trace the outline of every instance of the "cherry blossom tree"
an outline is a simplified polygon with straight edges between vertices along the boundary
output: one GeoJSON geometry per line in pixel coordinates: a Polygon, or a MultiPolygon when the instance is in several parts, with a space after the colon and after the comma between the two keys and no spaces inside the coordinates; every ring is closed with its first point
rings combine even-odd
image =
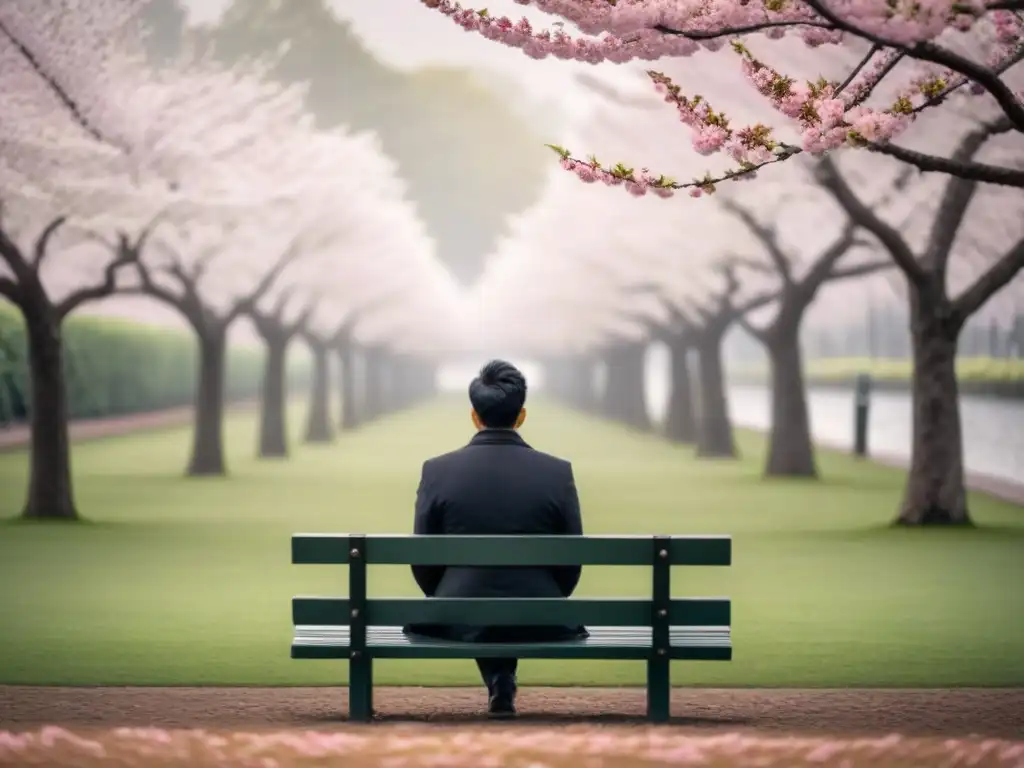
{"type": "Polygon", "coordinates": [[[925,169],[978,181],[1024,188],[1024,170],[912,150],[892,144],[921,116],[954,99],[973,98],[996,110],[998,130],[1024,134],[1024,101],[1021,94],[1022,10],[1016,2],[941,3],[932,7],[896,8],[880,0],[851,3],[805,0],[753,4],[722,0],[697,5],[679,0],[515,0],[575,25],[583,36],[574,37],[562,27],[538,32],[526,17],[516,22],[446,0],[420,0],[424,5],[450,17],[463,28],[541,58],[551,55],[593,64],[716,55],[716,67],[729,67],[723,56],[733,56],[752,96],[758,95],[782,117],[790,118],[798,140],[787,140],[776,127],[761,121],[738,125],[724,114],[735,106],[735,97],[726,105],[680,88],[668,73],[650,70],[649,79],[693,133],[693,148],[702,155],[725,153],[735,165],[719,175],[708,174],[682,184],[663,174],[618,163],[611,165],[578,158],[559,146],[563,167],[588,182],[600,180],[640,196],[650,190],[665,198],[684,187],[696,194],[712,192],[718,182],[756,174],[759,169],[805,152],[819,154],[845,145],[887,154],[925,169]],[[800,43],[813,50],[817,72],[807,75],[791,71],[800,43]]]}
{"type": "Polygon", "coordinates": [[[71,520],[78,519],[71,480],[62,333],[63,320],[80,307],[114,293],[123,270],[138,261],[153,225],[152,192],[165,193],[165,187],[141,184],[134,194],[141,201],[115,225],[96,208],[93,190],[116,190],[121,203],[135,168],[123,149],[112,145],[99,127],[107,116],[100,109],[88,114],[84,105],[91,102],[71,93],[75,90],[95,95],[102,90],[116,87],[117,63],[115,44],[129,25],[130,15],[122,5],[86,9],[58,2],[43,9],[15,0],[0,7],[0,87],[6,99],[0,118],[0,295],[14,304],[24,319],[28,343],[31,386],[31,443],[29,484],[23,517],[71,520]],[[98,230],[114,240],[107,248],[89,238],[98,230]],[[86,71],[100,78],[98,85],[85,76],[86,71]],[[60,83],[65,73],[74,89],[60,83]],[[80,36],[70,34],[81,24],[80,36]]]}

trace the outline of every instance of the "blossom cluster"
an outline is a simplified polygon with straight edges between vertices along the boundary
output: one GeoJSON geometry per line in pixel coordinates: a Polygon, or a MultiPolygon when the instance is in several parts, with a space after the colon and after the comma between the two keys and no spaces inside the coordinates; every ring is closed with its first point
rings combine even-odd
{"type": "Polygon", "coordinates": [[[34,765],[119,766],[187,765],[196,767],[229,765],[250,768],[326,765],[342,759],[347,767],[382,766],[413,768],[418,766],[492,768],[514,765],[560,768],[599,761],[602,766],[703,766],[707,768],[730,766],[843,766],[855,768],[880,765],[899,766],[963,765],[1018,767],[1024,764],[1024,743],[992,739],[912,739],[893,734],[882,738],[773,737],[736,733],[697,736],[651,728],[590,728],[583,726],[552,728],[441,730],[413,726],[367,729],[321,730],[235,733],[201,729],[121,728],[82,735],[58,726],[22,733],[0,732],[0,764],[34,765]]]}
{"type": "Polygon", "coordinates": [[[929,62],[902,83],[896,98],[878,107],[865,104],[881,82],[906,60],[914,60],[916,47],[926,45],[938,50],[936,40],[951,33],[971,33],[972,44],[984,43],[986,66],[998,76],[1019,62],[1024,44],[1024,23],[1020,13],[990,7],[985,1],[896,4],[882,0],[845,0],[826,4],[820,0],[707,0],[698,4],[676,0],[516,0],[568,21],[590,37],[573,37],[562,28],[537,31],[526,17],[518,21],[461,6],[452,0],[420,0],[466,29],[541,59],[549,56],[593,64],[690,56],[703,49],[715,51],[729,43],[740,58],[743,75],[777,112],[798,123],[801,145],[789,147],[773,138],[773,128],[760,124],[734,128],[699,95],[687,97],[660,72],[649,73],[658,91],[677,108],[681,121],[691,129],[693,149],[703,156],[722,151],[738,165],[716,179],[709,174],[684,184],[646,169],[637,171],[624,164],[605,166],[594,158],[583,160],[556,146],[564,168],[588,183],[601,181],[640,196],[650,191],[664,199],[685,188],[694,196],[714,192],[717,182],[753,178],[759,168],[803,152],[819,154],[845,146],[860,147],[887,144],[906,130],[922,110],[937,105],[956,92],[981,94],[986,88],[959,71],[929,62]],[[756,58],[741,39],[757,32],[776,39],[794,31],[808,47],[840,44],[855,37],[875,45],[845,83],[826,80],[799,83],[756,58]]]}

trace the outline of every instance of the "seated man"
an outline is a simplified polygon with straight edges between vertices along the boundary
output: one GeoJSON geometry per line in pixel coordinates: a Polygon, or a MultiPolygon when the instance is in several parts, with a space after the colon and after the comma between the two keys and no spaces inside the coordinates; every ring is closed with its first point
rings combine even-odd
{"type": "MultiPolygon", "coordinates": [[[[507,362],[497,360],[486,364],[470,385],[471,418],[478,431],[465,448],[425,461],[417,494],[414,530],[415,534],[504,535],[583,534],[579,504],[571,463],[532,449],[517,432],[525,420],[526,380],[520,371],[507,362]]],[[[413,566],[413,575],[426,596],[450,598],[485,597],[570,597],[580,578],[581,567],[469,567],[413,566]]],[[[542,642],[577,638],[588,634],[582,626],[494,627],[413,625],[405,628],[406,632],[466,642],[542,642]]],[[[498,717],[515,716],[517,658],[481,658],[476,661],[489,694],[489,714],[498,717]]]]}

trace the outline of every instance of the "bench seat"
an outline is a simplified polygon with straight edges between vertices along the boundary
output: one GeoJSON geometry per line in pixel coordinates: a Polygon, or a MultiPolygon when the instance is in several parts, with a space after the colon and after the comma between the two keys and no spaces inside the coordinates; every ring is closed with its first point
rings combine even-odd
{"type": "MultiPolygon", "coordinates": [[[[588,627],[591,636],[577,640],[541,643],[485,644],[459,642],[405,635],[400,626],[369,626],[367,630],[367,651],[374,658],[397,658],[454,659],[513,656],[519,658],[640,660],[651,658],[652,632],[651,627],[588,627]]],[[[671,627],[669,658],[676,660],[728,661],[732,659],[731,629],[727,626],[671,627]]],[[[346,626],[300,625],[296,628],[291,650],[292,659],[347,659],[350,655],[350,629],[346,626]]]]}

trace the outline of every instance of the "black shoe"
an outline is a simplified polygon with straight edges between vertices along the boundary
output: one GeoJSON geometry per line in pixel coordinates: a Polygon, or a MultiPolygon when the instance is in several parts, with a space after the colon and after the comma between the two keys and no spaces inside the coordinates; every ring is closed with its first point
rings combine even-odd
{"type": "Polygon", "coordinates": [[[514,678],[510,676],[497,679],[490,693],[488,705],[488,716],[497,719],[505,719],[515,717],[516,713],[515,703],[516,689],[516,683],[514,678]]]}

